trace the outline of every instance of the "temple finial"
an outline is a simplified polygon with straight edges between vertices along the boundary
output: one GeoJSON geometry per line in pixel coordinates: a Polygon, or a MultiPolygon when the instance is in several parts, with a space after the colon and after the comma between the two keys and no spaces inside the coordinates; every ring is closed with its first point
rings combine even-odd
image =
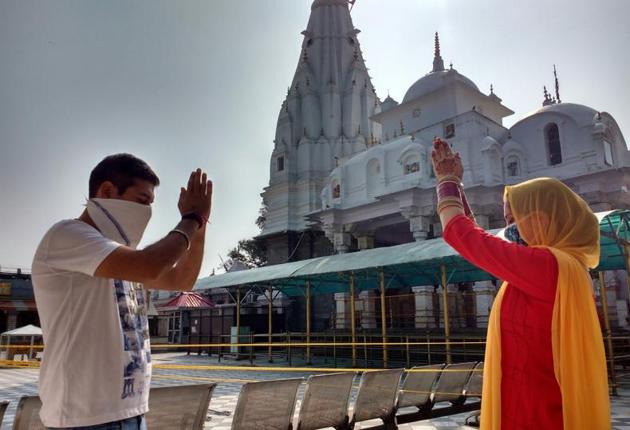
{"type": "Polygon", "coordinates": [[[542,104],[543,106],[547,106],[553,104],[554,104],[553,100],[546,87],[546,86],[543,87],[544,91],[544,99],[542,104]]]}
{"type": "Polygon", "coordinates": [[[434,52],[435,57],[437,57],[441,56],[440,47],[439,37],[439,33],[437,31],[435,34],[435,54],[434,52]]]}
{"type": "Polygon", "coordinates": [[[554,65],[554,69],[555,87],[556,97],[557,103],[561,103],[561,101],[559,91],[559,82],[558,78],[555,63],[554,65]]]}
{"type": "Polygon", "coordinates": [[[432,72],[443,71],[444,69],[444,63],[441,55],[439,37],[439,35],[437,31],[435,34],[435,44],[434,53],[433,68],[432,72]]]}
{"type": "Polygon", "coordinates": [[[494,94],[493,85],[492,83],[490,86],[490,94],[494,94]]]}

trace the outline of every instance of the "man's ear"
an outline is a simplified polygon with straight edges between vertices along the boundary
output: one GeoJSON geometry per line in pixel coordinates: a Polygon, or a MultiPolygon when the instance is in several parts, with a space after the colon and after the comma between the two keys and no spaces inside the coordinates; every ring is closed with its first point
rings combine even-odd
{"type": "Polygon", "coordinates": [[[96,193],[96,198],[102,198],[107,199],[116,198],[118,195],[118,190],[116,186],[110,181],[104,181],[99,187],[96,193]]]}

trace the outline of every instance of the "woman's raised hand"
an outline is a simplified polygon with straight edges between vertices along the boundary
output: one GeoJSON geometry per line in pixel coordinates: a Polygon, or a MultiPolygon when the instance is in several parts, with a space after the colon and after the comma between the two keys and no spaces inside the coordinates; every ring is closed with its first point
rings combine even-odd
{"type": "Polygon", "coordinates": [[[463,167],[459,153],[453,153],[448,142],[436,137],[433,142],[434,148],[432,152],[432,159],[434,171],[438,182],[447,177],[454,177],[461,181],[463,174],[463,167]]]}

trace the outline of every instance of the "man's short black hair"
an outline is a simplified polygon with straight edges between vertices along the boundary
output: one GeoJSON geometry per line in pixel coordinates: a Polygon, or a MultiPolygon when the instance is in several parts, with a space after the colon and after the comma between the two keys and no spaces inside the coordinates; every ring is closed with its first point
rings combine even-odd
{"type": "Polygon", "coordinates": [[[89,182],[89,198],[94,198],[101,184],[107,181],[112,182],[117,189],[119,194],[124,193],[127,188],[133,185],[136,179],[144,180],[149,182],[156,186],[160,183],[159,178],[147,163],[131,154],[123,153],[109,156],[103,159],[91,172],[89,182]]]}

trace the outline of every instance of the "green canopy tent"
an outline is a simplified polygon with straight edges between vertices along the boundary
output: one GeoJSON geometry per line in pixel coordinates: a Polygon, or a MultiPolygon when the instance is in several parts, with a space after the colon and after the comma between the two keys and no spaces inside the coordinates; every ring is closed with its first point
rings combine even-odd
{"type": "MultiPolygon", "coordinates": [[[[290,296],[300,296],[304,294],[304,287],[307,281],[311,284],[312,294],[326,294],[348,291],[348,278],[352,272],[355,277],[355,286],[357,290],[372,289],[378,288],[378,275],[382,269],[388,279],[388,288],[397,288],[405,286],[441,284],[441,267],[447,267],[448,283],[470,282],[494,279],[491,275],[467,262],[441,238],[430,240],[311,259],[222,274],[199,279],[195,286],[195,290],[204,290],[217,288],[253,286],[273,287],[290,296]]],[[[630,211],[618,210],[606,212],[597,213],[601,231],[601,256],[598,271],[626,269],[626,255],[625,246],[630,243],[630,211]]],[[[495,230],[491,232],[500,235],[503,230],[495,230]]]]}
{"type": "MultiPolygon", "coordinates": [[[[354,309],[354,297],[357,290],[380,289],[381,304],[385,304],[385,289],[424,285],[446,285],[455,283],[493,280],[493,276],[466,261],[441,238],[394,246],[334,255],[212,276],[198,280],[194,290],[205,290],[217,288],[265,288],[271,297],[272,288],[290,296],[306,296],[307,342],[310,337],[310,295],[350,292],[351,309],[354,309]]],[[[630,237],[630,210],[615,210],[596,214],[600,222],[601,240],[601,252],[600,265],[594,270],[599,271],[626,269],[630,237]]],[[[381,306],[381,325],[384,339],[386,335],[384,306],[381,306]]],[[[445,338],[449,337],[448,315],[445,315],[445,338]]],[[[444,310],[448,309],[446,288],[443,288],[444,310]]],[[[355,338],[354,317],[351,317],[351,328],[353,343],[355,338]]],[[[240,314],[240,300],[236,300],[237,314],[240,314]]],[[[502,236],[503,229],[490,232],[502,236]]],[[[271,340],[271,318],[269,319],[269,334],[271,340]]],[[[270,308],[272,300],[268,300],[270,308]]]]}

